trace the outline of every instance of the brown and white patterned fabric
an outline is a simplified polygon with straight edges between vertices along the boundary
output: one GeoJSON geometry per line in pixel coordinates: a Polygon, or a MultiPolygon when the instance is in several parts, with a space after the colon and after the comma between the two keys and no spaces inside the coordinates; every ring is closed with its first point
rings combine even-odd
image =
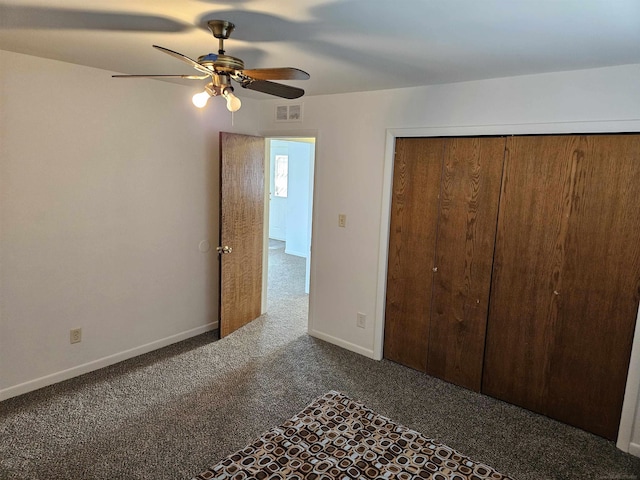
{"type": "Polygon", "coordinates": [[[386,479],[476,480],[485,479],[511,480],[487,465],[473,461],[450,448],[377,414],[363,405],[336,391],[331,391],[316,400],[300,413],[279,427],[273,428],[256,441],[200,474],[192,480],[226,479],[233,480],[281,480],[386,479]]]}

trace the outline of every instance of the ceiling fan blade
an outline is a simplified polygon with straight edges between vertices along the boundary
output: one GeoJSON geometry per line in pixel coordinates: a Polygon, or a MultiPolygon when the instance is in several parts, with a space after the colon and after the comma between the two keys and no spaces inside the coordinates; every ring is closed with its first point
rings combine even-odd
{"type": "Polygon", "coordinates": [[[250,69],[241,70],[240,72],[244,75],[259,80],[306,80],[310,78],[310,75],[306,72],[297,68],[287,67],[281,68],[272,68],[250,69]]]}
{"type": "Polygon", "coordinates": [[[157,45],[153,45],[153,47],[178,59],[190,65],[197,70],[204,73],[209,74],[213,73],[211,71],[194,60],[182,54],[166,48],[157,45]]]}
{"type": "Polygon", "coordinates": [[[172,78],[191,79],[196,80],[205,79],[209,77],[209,75],[200,75],[202,76],[194,75],[163,75],[165,74],[157,75],[147,75],[141,74],[127,75],[112,75],[113,78],[172,78]]]}
{"type": "Polygon", "coordinates": [[[255,80],[241,83],[242,87],[252,90],[288,99],[293,99],[298,98],[304,95],[304,90],[296,87],[262,80],[255,80]]]}

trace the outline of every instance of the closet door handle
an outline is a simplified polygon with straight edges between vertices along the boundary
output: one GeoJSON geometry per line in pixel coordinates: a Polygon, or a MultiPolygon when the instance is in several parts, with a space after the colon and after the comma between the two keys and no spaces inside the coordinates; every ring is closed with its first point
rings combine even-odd
{"type": "Polygon", "coordinates": [[[433,267],[432,270],[433,272],[437,272],[438,271],[438,267],[433,267]]]}

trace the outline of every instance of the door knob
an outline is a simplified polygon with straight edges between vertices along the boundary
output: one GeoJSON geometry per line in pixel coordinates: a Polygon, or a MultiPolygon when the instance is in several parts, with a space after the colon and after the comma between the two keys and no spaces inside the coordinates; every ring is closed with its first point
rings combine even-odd
{"type": "Polygon", "coordinates": [[[221,247],[223,246],[218,246],[217,249],[218,254],[222,255],[224,254],[228,254],[232,253],[232,247],[227,246],[221,247]]]}

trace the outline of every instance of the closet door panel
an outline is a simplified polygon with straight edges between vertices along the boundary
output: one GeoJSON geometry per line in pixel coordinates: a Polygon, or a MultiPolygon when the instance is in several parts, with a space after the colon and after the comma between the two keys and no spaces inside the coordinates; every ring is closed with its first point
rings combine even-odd
{"type": "Polygon", "coordinates": [[[434,287],[432,317],[429,338],[427,373],[473,390],[480,391],[486,328],[499,196],[506,138],[481,137],[448,139],[445,147],[436,253],[437,270],[434,276],[434,287]]]}
{"type": "Polygon", "coordinates": [[[566,158],[574,150],[575,138],[566,136],[508,137],[497,230],[482,388],[484,393],[541,413],[546,413],[547,381],[551,370],[550,355],[556,333],[556,320],[558,313],[558,296],[553,293],[557,290],[564,257],[568,223],[566,215],[571,189],[571,164],[566,158]]]}
{"type": "Polygon", "coordinates": [[[394,166],[386,296],[384,357],[422,371],[426,370],[427,349],[429,332],[433,276],[433,267],[438,217],[438,204],[444,140],[437,138],[397,138],[394,166]]]}
{"type": "Polygon", "coordinates": [[[557,286],[555,298],[558,312],[555,321],[555,341],[550,352],[547,409],[548,415],[610,439],[616,439],[619,424],[640,292],[640,220],[636,207],[640,194],[640,135],[597,135],[579,137],[571,156],[572,165],[568,228],[564,245],[563,268],[557,286]]]}
{"type": "Polygon", "coordinates": [[[640,293],[640,221],[633,209],[640,195],[640,135],[591,135],[577,136],[515,137],[508,140],[497,233],[482,392],[542,413],[610,439],[617,435],[640,293]]]}

